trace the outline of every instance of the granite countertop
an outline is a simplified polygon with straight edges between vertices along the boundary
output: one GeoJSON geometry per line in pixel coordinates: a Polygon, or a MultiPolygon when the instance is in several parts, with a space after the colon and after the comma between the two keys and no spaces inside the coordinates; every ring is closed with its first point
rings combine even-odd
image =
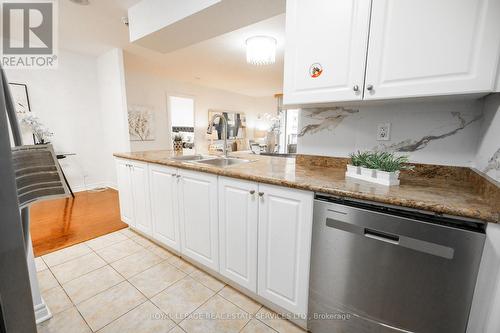
{"type": "MultiPolygon", "coordinates": [[[[248,180],[346,197],[372,201],[387,204],[429,211],[437,213],[469,218],[496,223],[500,222],[500,202],[496,186],[493,200],[490,192],[478,190],[477,178],[471,177],[467,180],[462,177],[438,177],[421,175],[408,177],[402,176],[400,185],[388,187],[345,177],[345,164],[339,163],[327,166],[314,163],[306,159],[287,158],[236,153],[231,156],[249,159],[250,163],[239,164],[224,168],[176,160],[171,159],[176,155],[171,151],[163,150],[157,151],[122,153],[115,153],[114,156],[129,159],[147,162],[248,180]]],[[[436,168],[432,168],[432,174],[436,174],[436,168]]],[[[453,170],[449,167],[443,167],[447,170],[453,170]]]]}

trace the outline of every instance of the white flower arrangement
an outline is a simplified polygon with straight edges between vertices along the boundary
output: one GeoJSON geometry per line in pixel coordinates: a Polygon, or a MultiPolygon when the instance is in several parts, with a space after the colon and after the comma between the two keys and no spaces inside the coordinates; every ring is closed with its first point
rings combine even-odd
{"type": "Polygon", "coordinates": [[[53,134],[46,126],[41,123],[39,118],[31,112],[26,114],[20,119],[20,123],[31,131],[36,138],[37,142],[42,144],[45,143],[48,138],[53,136],[53,134]]]}
{"type": "Polygon", "coordinates": [[[280,118],[278,115],[274,115],[269,113],[265,113],[263,116],[265,120],[269,125],[268,130],[268,132],[278,132],[279,134],[280,128],[280,118]]]}

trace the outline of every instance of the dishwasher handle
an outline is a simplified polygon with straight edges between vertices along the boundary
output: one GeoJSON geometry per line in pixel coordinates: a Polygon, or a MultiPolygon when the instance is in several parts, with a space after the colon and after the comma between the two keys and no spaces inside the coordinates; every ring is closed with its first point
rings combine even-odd
{"type": "Polygon", "coordinates": [[[424,240],[410,237],[403,235],[398,235],[364,227],[342,221],[339,219],[334,219],[326,217],[326,226],[332,228],[357,235],[357,236],[364,237],[390,244],[406,248],[451,260],[453,259],[455,250],[449,246],[438,244],[424,240]]]}
{"type": "Polygon", "coordinates": [[[396,245],[400,244],[399,243],[399,237],[400,236],[387,233],[372,229],[366,228],[364,230],[364,235],[365,237],[380,241],[385,242],[396,245]]]}

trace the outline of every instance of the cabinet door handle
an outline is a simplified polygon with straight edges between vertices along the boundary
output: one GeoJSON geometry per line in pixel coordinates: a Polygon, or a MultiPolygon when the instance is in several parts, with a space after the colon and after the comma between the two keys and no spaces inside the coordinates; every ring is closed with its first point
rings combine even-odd
{"type": "Polygon", "coordinates": [[[255,190],[251,190],[248,192],[252,195],[255,194],[255,190]]]}
{"type": "Polygon", "coordinates": [[[353,91],[356,92],[360,91],[359,90],[359,86],[358,85],[354,85],[353,87],[353,91]]]}
{"type": "Polygon", "coordinates": [[[260,192],[258,193],[260,197],[263,197],[264,196],[264,192],[260,192]]]}
{"type": "Polygon", "coordinates": [[[369,91],[372,91],[374,87],[372,86],[374,85],[368,84],[366,89],[369,91]]]}

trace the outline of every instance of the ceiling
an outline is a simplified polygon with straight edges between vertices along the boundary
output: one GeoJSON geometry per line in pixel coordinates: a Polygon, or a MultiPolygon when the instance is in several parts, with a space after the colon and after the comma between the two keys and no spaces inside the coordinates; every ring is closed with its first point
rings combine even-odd
{"type": "Polygon", "coordinates": [[[89,6],[76,5],[68,0],[59,1],[59,47],[65,49],[86,54],[99,55],[114,47],[121,47],[128,53],[133,55],[133,61],[143,61],[158,66],[158,71],[164,73],[171,79],[198,84],[230,91],[252,96],[270,96],[282,90],[285,15],[283,14],[268,19],[214,38],[165,54],[159,53],[131,43],[128,38],[128,28],[121,22],[121,18],[127,15],[127,9],[141,0],[92,0],[89,6]],[[276,60],[276,64],[260,67],[251,65],[246,63],[245,52],[245,39],[251,36],[264,34],[277,38],[278,44],[276,60]]]}

